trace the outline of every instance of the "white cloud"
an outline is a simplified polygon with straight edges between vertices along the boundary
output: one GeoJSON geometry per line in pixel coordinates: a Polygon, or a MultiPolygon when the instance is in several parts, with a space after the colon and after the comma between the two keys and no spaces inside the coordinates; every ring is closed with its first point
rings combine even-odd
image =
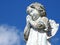
{"type": "Polygon", "coordinates": [[[20,33],[18,29],[17,29],[13,26],[1,25],[0,26],[0,45],[20,45],[20,33]]]}

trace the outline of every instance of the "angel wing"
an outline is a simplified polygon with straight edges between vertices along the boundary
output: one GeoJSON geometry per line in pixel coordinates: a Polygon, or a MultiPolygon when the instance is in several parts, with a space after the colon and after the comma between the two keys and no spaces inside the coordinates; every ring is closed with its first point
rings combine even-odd
{"type": "Polygon", "coordinates": [[[52,31],[51,32],[52,36],[46,38],[48,38],[48,39],[52,37],[57,33],[59,26],[59,24],[55,22],[55,21],[50,19],[50,21],[49,19],[50,25],[52,29],[51,28],[52,31]]]}

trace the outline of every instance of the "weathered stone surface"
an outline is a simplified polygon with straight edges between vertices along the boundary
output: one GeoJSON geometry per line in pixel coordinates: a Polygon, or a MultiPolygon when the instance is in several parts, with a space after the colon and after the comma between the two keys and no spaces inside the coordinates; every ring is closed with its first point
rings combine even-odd
{"type": "Polygon", "coordinates": [[[27,12],[28,14],[26,18],[26,22],[27,22],[26,26],[24,30],[24,37],[26,41],[26,45],[51,45],[48,39],[49,39],[56,34],[57,30],[58,30],[59,24],[58,24],[53,20],[49,20],[46,16],[46,12],[44,6],[41,4],[36,2],[34,3],[33,3],[27,7],[27,12]]]}

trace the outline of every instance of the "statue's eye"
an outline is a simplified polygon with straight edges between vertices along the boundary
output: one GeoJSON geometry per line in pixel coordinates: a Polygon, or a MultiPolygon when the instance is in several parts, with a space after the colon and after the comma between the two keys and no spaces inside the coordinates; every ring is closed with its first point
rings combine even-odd
{"type": "Polygon", "coordinates": [[[43,10],[40,10],[40,12],[43,12],[43,10]]]}
{"type": "Polygon", "coordinates": [[[43,10],[39,10],[39,12],[43,12],[43,10]]]}
{"type": "Polygon", "coordinates": [[[31,6],[31,8],[36,8],[33,6],[31,6]]]}

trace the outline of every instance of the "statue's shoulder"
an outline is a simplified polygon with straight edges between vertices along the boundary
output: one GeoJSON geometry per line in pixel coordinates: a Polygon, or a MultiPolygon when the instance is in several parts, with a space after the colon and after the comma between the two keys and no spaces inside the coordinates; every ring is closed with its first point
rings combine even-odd
{"type": "Polygon", "coordinates": [[[48,39],[52,37],[57,33],[59,26],[58,22],[57,24],[55,20],[49,19],[49,21],[51,28],[51,32],[52,36],[48,37],[48,39]]]}

